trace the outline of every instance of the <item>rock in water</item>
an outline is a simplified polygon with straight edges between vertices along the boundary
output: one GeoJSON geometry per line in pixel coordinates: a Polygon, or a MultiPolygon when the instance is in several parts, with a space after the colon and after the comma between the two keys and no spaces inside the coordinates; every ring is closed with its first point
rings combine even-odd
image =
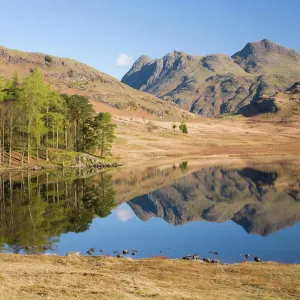
{"type": "Polygon", "coordinates": [[[221,262],[217,259],[213,259],[211,262],[211,263],[215,263],[216,264],[221,262]]]}
{"type": "Polygon", "coordinates": [[[250,254],[245,254],[245,256],[247,259],[250,258],[250,254]]]}
{"type": "Polygon", "coordinates": [[[261,262],[261,259],[258,257],[254,257],[254,261],[257,262],[261,262]]]}
{"type": "Polygon", "coordinates": [[[124,256],[122,254],[118,254],[117,256],[118,258],[122,258],[124,256]]]}
{"type": "Polygon", "coordinates": [[[203,261],[207,263],[211,263],[211,260],[208,258],[203,258],[203,261]]]}
{"type": "Polygon", "coordinates": [[[123,254],[125,254],[125,255],[129,253],[129,251],[127,250],[123,250],[123,254]]]}
{"type": "Polygon", "coordinates": [[[79,252],[68,252],[67,251],[66,256],[72,256],[75,257],[73,256],[77,257],[81,256],[81,253],[79,252]]]}
{"type": "Polygon", "coordinates": [[[185,255],[187,256],[183,257],[184,260],[192,260],[192,257],[189,255],[185,255]]]}
{"type": "Polygon", "coordinates": [[[198,254],[194,254],[193,257],[194,260],[199,260],[200,256],[198,254]]]}

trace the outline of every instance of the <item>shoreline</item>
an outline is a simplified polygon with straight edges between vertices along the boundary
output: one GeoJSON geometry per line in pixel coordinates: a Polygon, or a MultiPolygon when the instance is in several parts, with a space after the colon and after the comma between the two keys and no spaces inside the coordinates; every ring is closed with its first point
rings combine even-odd
{"type": "Polygon", "coordinates": [[[131,261],[138,262],[147,260],[156,261],[162,260],[173,261],[186,261],[191,263],[209,265],[213,265],[232,266],[244,264],[248,263],[253,264],[266,264],[289,265],[300,265],[300,263],[294,262],[279,262],[271,260],[265,260],[255,261],[253,256],[250,258],[239,261],[233,262],[224,262],[217,257],[217,255],[215,259],[210,259],[206,257],[194,259],[192,254],[191,259],[187,259],[186,256],[179,258],[171,258],[167,256],[161,255],[135,258],[129,254],[119,257],[116,255],[84,255],[81,253],[77,255],[78,251],[69,251],[64,255],[60,255],[53,253],[34,253],[28,254],[20,253],[22,254],[16,253],[0,252],[0,256],[11,256],[30,257],[34,257],[38,259],[41,257],[54,257],[72,259],[84,259],[88,258],[93,259],[115,259],[118,261],[131,261]]]}
{"type": "Polygon", "coordinates": [[[86,168],[99,169],[110,169],[120,167],[123,165],[117,162],[113,162],[111,163],[102,163],[95,166],[96,165],[72,165],[68,166],[52,165],[44,165],[26,166],[14,167],[0,168],[0,173],[14,172],[21,171],[27,172],[32,171],[43,171],[52,170],[75,169],[82,169],[86,168]]]}

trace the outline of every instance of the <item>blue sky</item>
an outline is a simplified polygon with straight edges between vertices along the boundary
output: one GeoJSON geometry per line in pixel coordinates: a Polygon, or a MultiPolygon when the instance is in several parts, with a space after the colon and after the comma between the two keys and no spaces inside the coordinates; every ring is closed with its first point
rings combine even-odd
{"type": "Polygon", "coordinates": [[[46,1],[38,0],[11,0],[1,2],[0,33],[0,45],[25,51],[32,51],[73,58],[90,65],[102,71],[120,79],[130,66],[116,67],[116,61],[119,54],[126,54],[129,58],[125,56],[121,57],[121,64],[130,63],[130,57],[135,59],[144,54],[153,58],[162,57],[167,53],[176,50],[184,51],[194,55],[203,55],[213,53],[223,53],[231,55],[242,48],[249,41],[254,41],[267,38],[275,42],[294,49],[300,52],[300,20],[299,16],[300,6],[300,1],[296,0],[283,1],[273,0],[238,0],[225,1],[221,0],[154,0],[150,1],[138,0],[129,0],[125,1],[117,0],[50,0],[46,1]]]}

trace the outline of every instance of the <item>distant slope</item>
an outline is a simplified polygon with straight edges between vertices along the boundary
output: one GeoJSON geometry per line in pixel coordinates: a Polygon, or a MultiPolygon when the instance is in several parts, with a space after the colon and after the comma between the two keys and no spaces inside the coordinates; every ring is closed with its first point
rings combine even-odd
{"type": "Polygon", "coordinates": [[[45,61],[46,54],[25,52],[0,47],[0,75],[11,77],[16,72],[21,76],[27,75],[35,68],[39,68],[42,72],[46,80],[63,93],[76,93],[88,96],[90,100],[96,103],[103,103],[109,106],[114,107],[124,112],[124,110],[139,111],[144,111],[148,117],[180,120],[191,115],[182,110],[172,103],[167,103],[153,96],[143,92],[135,90],[120,82],[116,79],[80,62],[71,59],[51,56],[52,62],[45,61]]]}
{"type": "Polygon", "coordinates": [[[287,88],[300,79],[300,55],[295,51],[275,44],[267,40],[249,43],[240,51],[231,57],[221,54],[210,55],[203,57],[189,55],[183,52],[174,51],[159,59],[153,60],[146,56],[141,56],[134,64],[127,74],[122,78],[122,82],[136,89],[143,90],[163,99],[179,104],[183,108],[189,111],[200,114],[206,117],[214,116],[225,113],[239,113],[242,108],[257,101],[262,97],[269,97],[279,90],[287,88]]]}

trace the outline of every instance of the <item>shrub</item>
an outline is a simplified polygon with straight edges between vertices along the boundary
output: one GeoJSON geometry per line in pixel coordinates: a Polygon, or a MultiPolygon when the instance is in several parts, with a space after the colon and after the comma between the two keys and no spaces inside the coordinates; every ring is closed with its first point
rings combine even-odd
{"type": "Polygon", "coordinates": [[[45,61],[51,63],[52,61],[52,57],[48,55],[45,56],[45,61]]]}
{"type": "Polygon", "coordinates": [[[182,133],[188,133],[187,125],[183,122],[182,122],[179,127],[180,128],[178,129],[182,131],[182,133]]]}
{"type": "Polygon", "coordinates": [[[149,132],[153,132],[154,130],[158,129],[158,125],[157,127],[154,123],[150,122],[146,124],[146,127],[149,132]]]}
{"type": "Polygon", "coordinates": [[[138,106],[136,102],[137,101],[132,100],[128,101],[128,103],[129,107],[135,110],[139,107],[138,106]]]}

